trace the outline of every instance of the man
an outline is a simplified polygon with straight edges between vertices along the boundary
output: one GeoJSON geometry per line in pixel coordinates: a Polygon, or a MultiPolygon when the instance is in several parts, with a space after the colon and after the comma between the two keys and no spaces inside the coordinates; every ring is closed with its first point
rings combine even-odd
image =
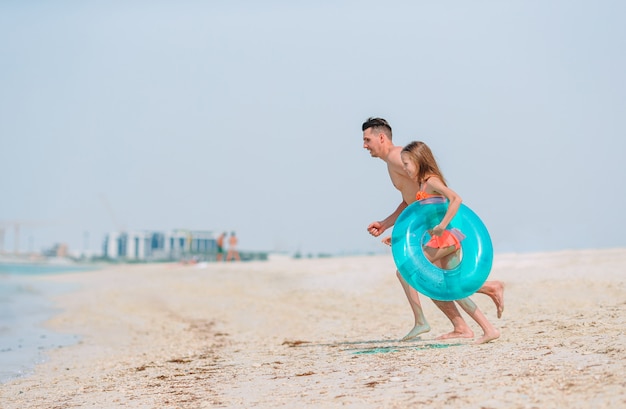
{"type": "Polygon", "coordinates": [[[230,260],[235,261],[235,260],[240,261],[240,257],[239,253],[237,249],[238,240],[234,231],[232,231],[229,240],[229,247],[226,259],[226,262],[230,260]]]}
{"type": "MultiPolygon", "coordinates": [[[[403,168],[401,157],[402,147],[393,145],[391,126],[383,118],[370,118],[362,125],[363,135],[363,147],[369,151],[372,157],[382,159],[387,165],[389,175],[394,186],[400,191],[403,200],[394,212],[383,220],[371,223],[368,227],[368,232],[376,238],[393,225],[400,214],[407,206],[416,200],[416,194],[419,189],[417,182],[408,177],[403,168]]],[[[425,318],[422,309],[418,293],[396,272],[414,314],[415,322],[413,329],[402,340],[408,340],[416,338],[421,334],[429,331],[430,327],[425,318]]],[[[460,314],[454,302],[448,302],[433,300],[436,305],[452,322],[454,328],[452,332],[442,335],[436,339],[464,338],[472,338],[474,334],[460,314]]],[[[504,309],[503,296],[503,284],[499,281],[488,281],[477,291],[491,297],[497,308],[497,315],[499,319],[504,309]]],[[[487,342],[498,337],[494,334],[495,338],[484,337],[478,342],[487,342]]]]}

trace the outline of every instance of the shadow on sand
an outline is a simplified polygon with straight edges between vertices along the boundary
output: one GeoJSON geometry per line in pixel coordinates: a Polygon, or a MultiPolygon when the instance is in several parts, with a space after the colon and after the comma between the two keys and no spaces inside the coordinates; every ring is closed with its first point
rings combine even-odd
{"type": "Polygon", "coordinates": [[[350,341],[330,343],[314,343],[307,341],[286,341],[282,344],[291,347],[303,348],[310,347],[321,347],[340,348],[342,352],[348,352],[356,355],[373,354],[397,352],[401,350],[417,350],[442,349],[451,347],[466,346],[466,343],[451,343],[441,342],[423,341],[418,338],[410,341],[394,340],[387,339],[383,340],[350,341]]]}

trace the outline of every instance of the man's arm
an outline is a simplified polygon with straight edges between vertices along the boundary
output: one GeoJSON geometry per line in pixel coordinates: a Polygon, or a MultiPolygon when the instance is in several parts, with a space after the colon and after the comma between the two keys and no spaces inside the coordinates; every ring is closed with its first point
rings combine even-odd
{"type": "Polygon", "coordinates": [[[401,213],[408,205],[404,200],[397,208],[393,213],[383,220],[371,223],[368,227],[368,232],[375,237],[377,237],[390,227],[393,226],[398,217],[401,213]]]}

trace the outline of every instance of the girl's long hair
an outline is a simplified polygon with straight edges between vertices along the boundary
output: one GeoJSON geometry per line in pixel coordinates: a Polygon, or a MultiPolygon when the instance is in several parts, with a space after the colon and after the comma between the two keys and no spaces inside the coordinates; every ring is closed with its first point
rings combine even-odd
{"type": "Polygon", "coordinates": [[[430,148],[424,142],[418,141],[413,141],[406,145],[401,151],[409,154],[409,158],[415,163],[418,168],[417,181],[420,187],[429,176],[436,176],[441,179],[443,183],[447,186],[445,178],[439,168],[435,158],[430,148]]]}

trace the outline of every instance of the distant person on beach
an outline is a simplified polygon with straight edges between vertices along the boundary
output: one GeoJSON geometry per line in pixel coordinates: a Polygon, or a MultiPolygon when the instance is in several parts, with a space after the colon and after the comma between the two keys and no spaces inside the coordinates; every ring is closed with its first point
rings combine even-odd
{"type": "MultiPolygon", "coordinates": [[[[384,231],[393,226],[400,213],[411,203],[415,202],[417,193],[420,189],[419,183],[408,176],[404,168],[401,155],[402,147],[394,145],[392,141],[392,129],[386,120],[379,118],[370,118],[362,124],[363,138],[363,147],[369,151],[372,157],[382,159],[387,165],[387,169],[393,185],[400,191],[403,200],[394,212],[383,220],[372,222],[367,229],[369,233],[375,237],[380,236],[384,231]]],[[[397,276],[403,288],[414,315],[414,326],[408,334],[402,339],[407,341],[431,330],[425,318],[417,291],[410,286],[396,270],[397,276]]],[[[433,300],[436,306],[443,312],[453,325],[453,331],[438,337],[437,339],[466,338],[473,338],[474,334],[460,314],[454,302],[449,302],[433,300]]],[[[498,318],[500,317],[504,309],[503,294],[503,284],[499,281],[488,281],[477,291],[490,296],[496,305],[498,318]]]]}
{"type": "Polygon", "coordinates": [[[234,261],[235,260],[240,261],[240,257],[239,253],[237,249],[238,240],[234,231],[232,231],[229,240],[229,247],[226,259],[226,261],[232,260],[234,261]]]}
{"type": "Polygon", "coordinates": [[[216,261],[220,262],[223,261],[224,257],[224,244],[225,238],[227,234],[226,232],[222,232],[218,237],[216,241],[217,248],[216,261]]]}

